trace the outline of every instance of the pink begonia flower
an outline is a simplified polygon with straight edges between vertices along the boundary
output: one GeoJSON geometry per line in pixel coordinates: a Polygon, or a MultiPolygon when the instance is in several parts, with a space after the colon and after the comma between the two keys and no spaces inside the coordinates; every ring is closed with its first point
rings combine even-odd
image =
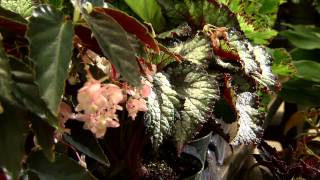
{"type": "Polygon", "coordinates": [[[126,107],[130,117],[134,120],[135,119],[138,112],[140,111],[144,112],[148,111],[147,104],[146,106],[146,102],[145,100],[141,98],[139,99],[129,98],[129,99],[126,104],[126,107]]]}
{"type": "Polygon", "coordinates": [[[85,84],[78,92],[77,100],[79,104],[76,108],[77,113],[74,118],[78,120],[84,122],[84,128],[89,130],[94,133],[97,138],[103,137],[108,127],[116,128],[120,126],[116,112],[118,110],[122,110],[122,106],[117,105],[125,99],[122,89],[114,84],[102,84],[98,80],[91,79],[85,83],[85,84]]]}
{"type": "Polygon", "coordinates": [[[153,86],[149,84],[144,84],[141,90],[140,91],[141,96],[144,98],[148,97],[151,93],[152,89],[151,87],[153,86]]]}
{"type": "Polygon", "coordinates": [[[64,127],[65,122],[69,119],[71,119],[72,113],[73,115],[71,107],[66,103],[65,102],[61,102],[60,104],[59,119],[60,122],[63,127],[64,127]]]}

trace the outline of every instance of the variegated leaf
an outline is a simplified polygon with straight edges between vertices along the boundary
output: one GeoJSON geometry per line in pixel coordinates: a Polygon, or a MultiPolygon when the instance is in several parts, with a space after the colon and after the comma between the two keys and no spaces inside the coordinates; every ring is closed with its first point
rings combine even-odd
{"type": "Polygon", "coordinates": [[[166,76],[162,73],[157,73],[154,77],[154,86],[151,92],[151,94],[148,98],[148,111],[145,115],[145,125],[146,123],[148,133],[151,135],[151,140],[154,147],[156,150],[160,146],[163,141],[167,136],[171,135],[173,126],[175,120],[175,116],[178,116],[177,108],[180,102],[179,101],[177,91],[173,90],[171,85],[166,76]]]}
{"type": "Polygon", "coordinates": [[[178,146],[178,150],[188,141],[192,138],[199,129],[203,123],[205,123],[212,114],[214,104],[219,98],[219,87],[214,75],[209,75],[205,70],[198,66],[194,64],[188,62],[184,62],[184,63],[172,66],[168,68],[167,72],[170,78],[170,82],[173,84],[174,88],[182,99],[183,99],[181,104],[183,105],[182,109],[180,112],[180,118],[176,120],[175,127],[175,132],[174,137],[176,141],[178,146]]]}

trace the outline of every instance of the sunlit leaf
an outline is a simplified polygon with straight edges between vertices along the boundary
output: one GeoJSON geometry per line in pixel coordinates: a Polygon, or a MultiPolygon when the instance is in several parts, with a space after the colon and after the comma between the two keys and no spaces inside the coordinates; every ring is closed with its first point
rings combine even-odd
{"type": "Polygon", "coordinates": [[[101,13],[97,11],[94,11],[89,14],[84,13],[84,17],[89,26],[101,49],[103,53],[112,63],[120,74],[133,85],[138,86],[140,83],[139,69],[138,65],[136,61],[136,54],[128,39],[127,35],[125,31],[113,18],[108,15],[101,13]]]}
{"type": "Polygon", "coordinates": [[[125,0],[125,1],[128,5],[135,13],[139,15],[140,18],[149,23],[151,23],[154,29],[159,32],[159,31],[163,30],[163,29],[165,25],[165,19],[164,19],[160,8],[156,1],[157,0],[125,0]]]}
{"type": "Polygon", "coordinates": [[[27,111],[18,106],[11,104],[1,102],[4,109],[4,112],[0,114],[0,155],[0,166],[6,168],[9,172],[13,179],[18,179],[19,175],[19,172],[22,167],[22,161],[24,157],[25,153],[25,141],[27,137],[28,129],[28,122],[27,118],[28,116],[27,111]]]}
{"type": "Polygon", "coordinates": [[[73,48],[72,43],[73,31],[72,22],[66,19],[61,12],[57,11],[54,7],[46,5],[41,5],[33,11],[33,15],[30,19],[29,28],[27,34],[31,44],[30,47],[31,53],[30,55],[36,66],[36,81],[39,85],[41,98],[43,99],[52,113],[57,116],[59,106],[64,89],[64,82],[67,77],[68,69],[71,58],[73,48]]]}
{"type": "Polygon", "coordinates": [[[295,76],[299,78],[303,79],[320,83],[320,63],[312,61],[306,60],[301,60],[299,61],[294,61],[293,63],[294,65],[297,69],[297,73],[295,76]]]}
{"type": "Polygon", "coordinates": [[[57,154],[56,156],[56,160],[53,162],[48,161],[45,157],[42,151],[38,151],[36,152],[32,152],[29,156],[27,160],[27,168],[38,176],[40,180],[68,180],[72,179],[83,180],[96,180],[96,178],[87,170],[81,166],[75,161],[71,159],[67,156],[62,154],[57,154]]]}
{"type": "Polygon", "coordinates": [[[290,55],[291,55],[293,60],[310,60],[320,62],[320,49],[309,50],[305,50],[297,48],[294,49],[290,51],[290,55]]]}
{"type": "Polygon", "coordinates": [[[230,0],[215,0],[228,6],[232,12],[236,14],[238,19],[241,30],[243,31],[247,38],[249,38],[253,43],[258,44],[269,44],[271,39],[277,35],[277,31],[272,29],[276,20],[279,5],[284,2],[281,0],[266,0],[252,1],[230,0]]]}
{"type": "Polygon", "coordinates": [[[308,25],[310,26],[302,25],[287,25],[292,29],[284,31],[281,31],[280,34],[288,38],[289,41],[295,46],[299,48],[308,50],[315,49],[320,49],[320,37],[319,32],[320,34],[320,29],[319,27],[308,25]]]}
{"type": "Polygon", "coordinates": [[[297,71],[293,64],[292,63],[292,58],[288,52],[283,48],[278,48],[276,49],[268,49],[273,59],[272,68],[272,72],[278,75],[285,76],[293,76],[296,72],[297,71]]]}
{"type": "Polygon", "coordinates": [[[306,118],[307,118],[306,113],[307,112],[302,111],[298,111],[296,112],[292,115],[291,116],[289,119],[286,123],[283,131],[283,134],[286,135],[291,128],[292,130],[292,128],[304,123],[306,118]]]}
{"type": "Polygon", "coordinates": [[[14,12],[21,15],[21,16],[26,17],[30,16],[34,7],[33,6],[33,2],[30,0],[1,0],[0,2],[0,6],[4,8],[14,12]]]}
{"type": "Polygon", "coordinates": [[[320,84],[312,81],[302,80],[304,79],[302,79],[295,78],[283,84],[281,91],[279,92],[279,96],[286,101],[292,103],[300,104],[310,106],[319,106],[320,104],[320,84]]]}
{"type": "Polygon", "coordinates": [[[151,136],[151,140],[155,149],[159,147],[165,138],[172,134],[172,130],[175,120],[178,115],[178,107],[180,104],[178,97],[178,95],[176,91],[172,89],[172,87],[170,83],[165,75],[161,73],[157,73],[154,77],[154,86],[150,96],[148,98],[148,111],[145,115],[145,122],[147,127],[147,131],[151,136]]]}

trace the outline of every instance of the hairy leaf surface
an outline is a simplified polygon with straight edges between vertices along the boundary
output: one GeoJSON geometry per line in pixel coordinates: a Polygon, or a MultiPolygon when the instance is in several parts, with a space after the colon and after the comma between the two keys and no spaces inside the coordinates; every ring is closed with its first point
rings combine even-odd
{"type": "Polygon", "coordinates": [[[29,28],[27,34],[31,44],[30,47],[31,52],[30,56],[33,60],[36,66],[36,81],[39,85],[41,98],[43,99],[52,113],[57,117],[58,110],[62,95],[64,91],[65,80],[68,74],[68,69],[71,58],[73,47],[72,45],[73,29],[71,20],[66,20],[61,12],[57,11],[54,7],[46,5],[41,5],[33,11],[33,15],[30,19],[29,28]]]}
{"type": "Polygon", "coordinates": [[[172,131],[175,120],[175,118],[179,116],[177,108],[178,108],[180,103],[178,97],[178,95],[176,91],[172,89],[172,86],[165,75],[162,73],[157,73],[154,77],[154,86],[151,94],[148,99],[148,111],[145,115],[145,119],[147,130],[151,135],[151,139],[153,144],[155,148],[158,148],[166,137],[172,135],[172,131]]]}

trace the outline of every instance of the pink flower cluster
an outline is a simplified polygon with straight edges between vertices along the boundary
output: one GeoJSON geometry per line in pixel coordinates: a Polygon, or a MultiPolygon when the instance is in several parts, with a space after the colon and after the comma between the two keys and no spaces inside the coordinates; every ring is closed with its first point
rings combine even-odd
{"type": "Polygon", "coordinates": [[[151,91],[152,84],[145,80],[146,81],[142,81],[143,86],[142,87],[141,89],[131,88],[127,90],[127,92],[130,96],[126,104],[126,108],[128,112],[130,117],[134,120],[135,119],[138,112],[140,111],[145,112],[148,110],[145,98],[146,98],[150,95],[151,91]]]}
{"type": "Polygon", "coordinates": [[[121,88],[116,85],[112,84],[101,84],[98,80],[91,79],[86,82],[84,86],[79,90],[77,95],[78,105],[75,110],[79,113],[75,115],[75,119],[79,120],[84,122],[84,128],[89,130],[96,135],[97,138],[103,137],[107,129],[107,127],[111,127],[115,128],[120,126],[118,118],[116,112],[118,110],[122,110],[122,107],[118,104],[125,101],[125,97],[121,88]]]}
{"type": "Polygon", "coordinates": [[[104,84],[97,80],[90,78],[78,92],[77,98],[78,104],[75,109],[76,113],[72,113],[70,106],[63,102],[61,103],[60,108],[60,117],[61,127],[64,128],[64,123],[69,119],[75,119],[84,122],[84,128],[90,130],[98,139],[104,136],[108,127],[116,128],[120,126],[117,114],[116,115],[117,110],[123,110],[122,106],[119,105],[126,102],[126,108],[130,116],[134,121],[139,111],[145,112],[148,110],[145,98],[150,94],[152,85],[147,81],[142,81],[143,85],[141,89],[128,87],[126,90],[121,89],[120,87],[114,84],[104,84]],[[129,98],[126,96],[129,95],[129,98]]]}

